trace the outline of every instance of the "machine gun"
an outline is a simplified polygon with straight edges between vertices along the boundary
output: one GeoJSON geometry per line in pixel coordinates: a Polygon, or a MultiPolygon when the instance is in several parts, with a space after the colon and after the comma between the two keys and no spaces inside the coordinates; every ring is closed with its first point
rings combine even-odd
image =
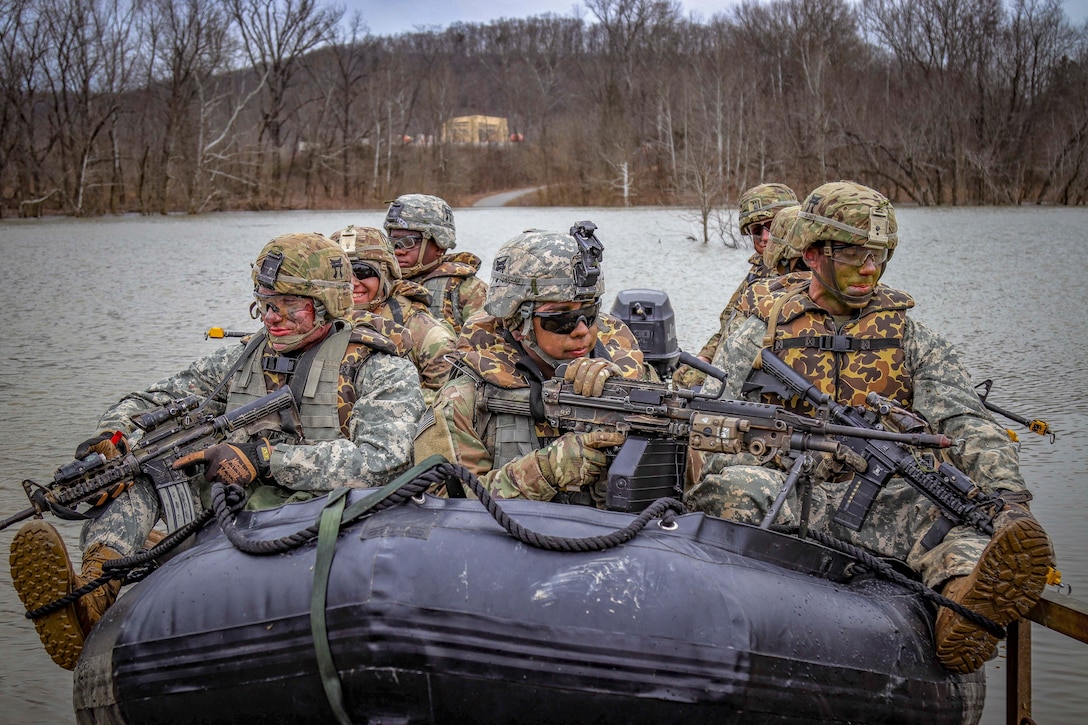
{"type": "Polygon", "coordinates": [[[899,433],[840,425],[792,413],[780,406],[740,400],[712,398],[687,390],[671,390],[667,385],[612,377],[605,384],[600,397],[588,397],[575,393],[572,384],[563,380],[561,368],[554,377],[542,384],[540,406],[530,403],[526,389],[510,391],[499,390],[489,394],[484,404],[492,412],[526,416],[545,421],[557,430],[580,432],[602,429],[625,432],[628,436],[609,467],[606,506],[613,510],[640,511],[658,498],[681,494],[687,447],[704,452],[734,453],[748,452],[766,461],[774,455],[802,451],[822,451],[851,468],[865,468],[867,462],[842,440],[850,438],[873,439],[906,446],[946,448],[954,443],[945,436],[919,433],[899,433]]]}
{"type": "MultiPolygon", "coordinates": [[[[893,476],[900,476],[940,508],[944,522],[943,532],[953,525],[967,524],[986,535],[993,534],[993,518],[1001,504],[999,498],[978,488],[968,476],[950,463],[942,463],[935,469],[922,465],[907,445],[897,440],[868,438],[850,434],[843,441],[865,460],[866,466],[857,468],[834,518],[834,522],[853,530],[859,530],[869,513],[878,493],[893,476]]],[[[770,350],[763,349],[759,363],[744,384],[742,392],[756,391],[773,394],[784,400],[796,397],[811,404],[834,420],[852,429],[870,431],[880,428],[879,424],[857,409],[840,404],[821,391],[774,355],[770,350]]],[[[870,405],[880,401],[871,393],[867,400],[870,405]]],[[[926,541],[931,546],[936,541],[926,541]]]]}
{"type": "Polygon", "coordinates": [[[302,429],[296,404],[290,388],[284,387],[220,416],[200,413],[200,398],[189,396],[134,416],[131,421],[146,434],[124,454],[109,461],[99,452],[61,466],[54,474],[53,482],[44,486],[27,479],[22,483],[32,506],[0,522],[0,530],[32,516],[39,517],[47,511],[63,519],[76,520],[93,517],[75,510],[76,505],[87,503],[93,509],[118,496],[141,477],[151,482],[157,490],[167,525],[172,532],[195,518],[189,475],[172,469],[172,464],[186,454],[204,449],[222,441],[232,432],[243,431],[250,435],[269,429],[282,430],[302,440],[302,429]]]}

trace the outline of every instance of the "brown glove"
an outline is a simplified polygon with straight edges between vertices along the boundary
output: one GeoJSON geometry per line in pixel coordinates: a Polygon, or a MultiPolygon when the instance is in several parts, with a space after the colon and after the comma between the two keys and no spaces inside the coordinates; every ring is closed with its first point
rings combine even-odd
{"type": "Polygon", "coordinates": [[[602,394],[604,385],[608,378],[614,375],[620,375],[621,371],[612,361],[582,357],[574,359],[567,365],[564,378],[567,382],[571,382],[575,393],[589,397],[597,397],[602,394]]]}
{"type": "Polygon", "coordinates": [[[75,459],[80,460],[85,458],[91,453],[99,453],[109,461],[128,453],[129,445],[122,431],[103,431],[97,435],[84,441],[78,445],[74,455],[75,459]]]}
{"type": "Polygon", "coordinates": [[[258,442],[248,443],[222,443],[213,445],[205,449],[188,454],[176,460],[172,466],[175,470],[200,464],[207,465],[204,474],[206,480],[231,485],[247,486],[259,478],[270,478],[270,467],[271,446],[266,439],[258,442]]]}
{"type": "Polygon", "coordinates": [[[583,485],[595,483],[600,477],[608,465],[607,457],[603,449],[621,445],[627,437],[622,432],[594,431],[585,433],[568,432],[537,452],[541,473],[553,487],[560,490],[571,491],[579,490],[583,485]]]}

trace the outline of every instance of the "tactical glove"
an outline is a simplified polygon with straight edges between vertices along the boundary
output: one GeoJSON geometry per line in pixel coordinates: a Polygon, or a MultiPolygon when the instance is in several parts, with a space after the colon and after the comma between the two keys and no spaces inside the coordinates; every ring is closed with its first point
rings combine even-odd
{"type": "Polygon", "coordinates": [[[129,453],[129,443],[121,431],[103,431],[97,435],[84,441],[78,445],[74,455],[76,460],[82,460],[92,453],[99,453],[108,461],[129,453]]]}
{"type": "Polygon", "coordinates": [[[564,378],[567,382],[571,382],[575,393],[589,397],[598,397],[602,394],[604,385],[608,378],[614,375],[619,376],[622,371],[612,362],[607,360],[588,358],[575,358],[567,365],[564,378]]]}
{"type": "Polygon", "coordinates": [[[585,433],[568,432],[548,445],[536,452],[542,475],[555,488],[562,491],[578,491],[584,485],[595,483],[606,469],[608,465],[607,457],[603,449],[621,445],[627,437],[622,432],[594,431],[585,433]]]}
{"type": "Polygon", "coordinates": [[[265,440],[248,443],[222,443],[213,445],[205,449],[188,454],[175,461],[171,468],[176,470],[203,463],[206,467],[204,474],[206,480],[210,482],[218,482],[228,485],[247,486],[260,478],[266,480],[270,478],[270,459],[272,446],[265,440]]]}

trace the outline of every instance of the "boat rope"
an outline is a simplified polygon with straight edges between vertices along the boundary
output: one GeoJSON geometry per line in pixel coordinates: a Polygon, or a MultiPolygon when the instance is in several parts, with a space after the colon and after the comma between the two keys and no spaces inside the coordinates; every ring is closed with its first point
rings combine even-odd
{"type": "Polygon", "coordinates": [[[862,548],[827,534],[809,529],[808,533],[809,537],[826,546],[854,558],[865,568],[915,593],[939,606],[944,606],[970,622],[980,627],[999,639],[1005,639],[1007,635],[1005,628],[988,618],[946,597],[929,587],[898,572],[888,564],[862,548]]]}
{"type": "Polygon", "coordinates": [[[475,475],[462,465],[445,462],[437,465],[431,471],[442,480],[454,478],[469,486],[494,519],[514,538],[533,547],[549,550],[578,552],[607,550],[631,540],[654,518],[663,518],[665,524],[670,523],[673,515],[686,512],[681,502],[672,498],[659,499],[646,508],[628,525],[606,535],[575,538],[546,535],[535,532],[522,526],[506,514],[475,475]]]}

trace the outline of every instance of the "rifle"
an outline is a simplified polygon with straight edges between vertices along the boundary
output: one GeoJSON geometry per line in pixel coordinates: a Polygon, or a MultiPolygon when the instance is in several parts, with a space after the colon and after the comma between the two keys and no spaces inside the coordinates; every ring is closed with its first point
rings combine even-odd
{"type": "Polygon", "coordinates": [[[30,507],[0,522],[0,530],[26,518],[39,517],[46,511],[66,520],[80,520],[94,517],[74,510],[77,505],[87,503],[94,509],[117,497],[141,477],[154,484],[160,499],[164,518],[172,531],[196,518],[190,484],[191,477],[171,467],[174,462],[188,453],[201,450],[224,440],[228,434],[241,430],[250,435],[269,429],[283,430],[302,440],[302,429],[296,404],[290,389],[286,386],[222,415],[199,414],[200,398],[189,396],[132,417],[132,422],[146,434],[123,455],[108,461],[101,453],[93,453],[57,468],[51,484],[43,486],[28,479],[23,481],[23,487],[31,503],[30,507]]]}
{"type": "Polygon", "coordinates": [[[947,448],[954,443],[943,435],[889,432],[834,424],[787,411],[781,406],[741,400],[712,398],[689,390],[674,390],[663,384],[612,377],[605,383],[601,397],[587,397],[573,392],[573,385],[563,380],[562,366],[553,378],[541,384],[541,409],[535,416],[525,391],[496,390],[488,394],[485,405],[489,411],[542,419],[560,431],[582,432],[600,429],[623,431],[628,436],[609,467],[606,506],[612,510],[640,511],[661,496],[680,496],[688,447],[703,452],[737,453],[748,452],[765,461],[777,453],[788,454],[793,451],[822,451],[848,466],[865,468],[866,462],[839,438],[877,439],[912,446],[947,448]]]}
{"type": "MultiPolygon", "coordinates": [[[[1001,504],[999,498],[978,488],[968,476],[950,463],[941,463],[936,470],[922,466],[912,451],[899,441],[884,439],[868,439],[851,435],[843,441],[867,462],[865,467],[857,468],[832,521],[855,531],[859,530],[869,513],[878,493],[893,476],[900,476],[941,509],[943,525],[932,530],[934,536],[943,535],[951,526],[966,524],[987,535],[993,535],[993,518],[1001,504]]],[[[877,422],[857,409],[840,404],[821,391],[774,355],[769,349],[763,349],[758,364],[744,384],[742,392],[747,393],[754,390],[775,395],[784,400],[795,397],[813,404],[818,410],[850,428],[870,431],[880,427],[877,422]]],[[[878,404],[883,400],[871,392],[866,401],[871,405],[878,404]]],[[[926,543],[930,545],[937,543],[927,534],[926,543]]]]}

